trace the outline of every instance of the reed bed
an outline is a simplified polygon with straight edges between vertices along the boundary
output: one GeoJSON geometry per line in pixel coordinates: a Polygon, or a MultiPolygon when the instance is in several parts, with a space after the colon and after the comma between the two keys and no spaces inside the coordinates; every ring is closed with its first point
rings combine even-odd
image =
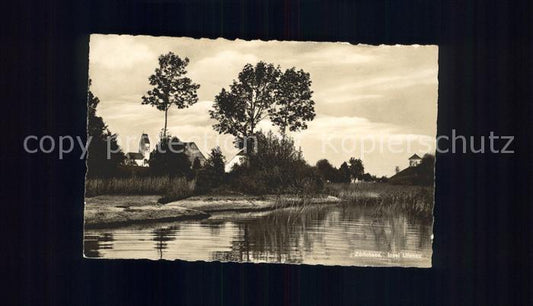
{"type": "Polygon", "coordinates": [[[433,187],[419,186],[393,185],[382,183],[359,183],[357,184],[328,184],[327,189],[328,193],[338,197],[351,204],[374,207],[378,212],[395,211],[400,211],[415,215],[430,217],[432,216],[434,201],[434,196],[433,187]]]}
{"type": "Polygon", "coordinates": [[[90,197],[100,195],[111,195],[115,194],[126,195],[162,195],[160,202],[163,203],[185,198],[194,194],[195,186],[195,180],[189,181],[182,177],[175,178],[167,177],[132,177],[128,178],[95,178],[86,180],[86,196],[90,197]]]}

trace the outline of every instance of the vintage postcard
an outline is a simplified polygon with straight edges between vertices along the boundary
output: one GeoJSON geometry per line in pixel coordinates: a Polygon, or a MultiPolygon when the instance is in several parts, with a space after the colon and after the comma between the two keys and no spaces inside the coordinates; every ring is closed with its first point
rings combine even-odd
{"type": "Polygon", "coordinates": [[[438,47],[433,45],[361,45],[339,42],[257,41],[93,34],[90,38],[88,104],[88,137],[84,237],[84,257],[89,258],[118,259],[149,259],[356,266],[432,267],[434,168],[436,141],[438,86],[438,47]]]}

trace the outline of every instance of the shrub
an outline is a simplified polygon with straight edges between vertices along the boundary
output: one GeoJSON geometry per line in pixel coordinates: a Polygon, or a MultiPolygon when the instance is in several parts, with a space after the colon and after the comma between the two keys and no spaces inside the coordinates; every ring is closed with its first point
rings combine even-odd
{"type": "Polygon", "coordinates": [[[246,163],[235,166],[229,176],[231,187],[241,192],[253,194],[282,193],[298,193],[302,192],[311,193],[316,193],[321,191],[323,187],[323,181],[320,175],[316,169],[308,165],[303,159],[300,151],[296,150],[293,140],[287,137],[282,138],[275,136],[271,131],[267,134],[260,132],[256,134],[258,147],[257,152],[248,154],[246,163]]]}
{"type": "Polygon", "coordinates": [[[225,159],[219,147],[215,147],[217,148],[212,149],[204,167],[197,172],[196,177],[197,181],[196,188],[197,193],[203,193],[207,192],[212,189],[220,186],[224,182],[225,174],[225,159]]]}
{"type": "Polygon", "coordinates": [[[168,136],[160,140],[155,149],[151,152],[149,161],[150,167],[150,171],[153,176],[187,177],[191,177],[192,175],[191,164],[184,151],[184,146],[177,137],[168,136]]]}

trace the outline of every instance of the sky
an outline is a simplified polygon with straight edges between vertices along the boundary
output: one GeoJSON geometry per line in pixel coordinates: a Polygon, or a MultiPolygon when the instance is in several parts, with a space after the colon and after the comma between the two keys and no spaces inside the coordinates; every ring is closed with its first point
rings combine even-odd
{"type": "MultiPolygon", "coordinates": [[[[125,152],[137,152],[140,134],[147,133],[154,144],[164,124],[164,113],[149,105],[141,105],[142,97],[151,88],[148,79],[158,65],[158,57],[171,51],[190,60],[186,75],[200,85],[197,104],[185,109],[170,108],[168,116],[168,131],[183,141],[195,141],[205,156],[214,146],[220,146],[228,161],[238,151],[232,146],[233,136],[219,134],[211,127],[216,121],[210,118],[208,112],[212,107],[214,98],[223,88],[227,89],[245,65],[263,61],[280,66],[282,70],[294,67],[310,73],[316,114],[315,119],[308,123],[308,130],[290,133],[308,163],[314,165],[318,160],[326,158],[336,167],[351,157],[361,158],[367,172],[379,176],[392,176],[396,167],[402,169],[408,166],[408,158],[413,154],[434,153],[437,121],[438,79],[438,47],[415,45],[354,45],[346,43],[207,39],[196,39],[180,37],[164,37],[92,34],[90,38],[89,75],[92,81],[91,91],[101,100],[96,113],[101,116],[111,131],[119,136],[119,143],[125,152]]],[[[268,120],[259,125],[265,131],[278,131],[268,120]]]]}

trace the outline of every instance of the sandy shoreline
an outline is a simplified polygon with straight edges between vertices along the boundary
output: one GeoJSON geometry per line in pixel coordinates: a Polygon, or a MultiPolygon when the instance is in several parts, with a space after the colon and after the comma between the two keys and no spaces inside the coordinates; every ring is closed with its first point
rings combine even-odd
{"type": "Polygon", "coordinates": [[[339,198],[327,195],[304,199],[294,196],[285,196],[281,197],[277,195],[255,196],[196,196],[162,205],[156,201],[161,197],[157,195],[137,196],[105,195],[85,198],[85,228],[96,228],[113,227],[135,223],[143,223],[169,221],[176,221],[208,218],[210,213],[221,212],[244,212],[263,211],[289,207],[313,204],[333,204],[341,202],[339,198]]]}

